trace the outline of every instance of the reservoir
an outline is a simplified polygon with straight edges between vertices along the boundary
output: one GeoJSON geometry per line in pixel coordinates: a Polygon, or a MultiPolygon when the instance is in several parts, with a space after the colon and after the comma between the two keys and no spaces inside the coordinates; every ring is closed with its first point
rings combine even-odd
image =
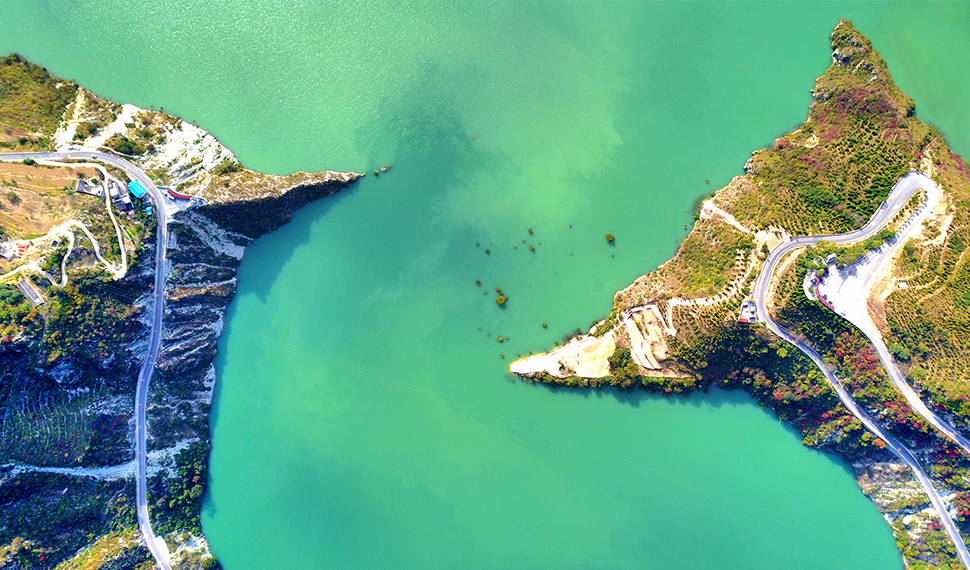
{"type": "Polygon", "coordinates": [[[970,90],[969,46],[960,5],[700,2],[555,4],[291,3],[257,1],[174,4],[4,3],[0,52],[16,51],[106,97],[177,114],[212,132],[252,169],[270,172],[392,169],[298,212],[291,223],[254,243],[245,255],[217,361],[218,383],[212,418],[213,456],[202,528],[225,569],[589,569],[902,568],[890,529],[840,460],[803,447],[797,434],[741,393],[699,394],[686,398],[554,389],[511,380],[506,367],[517,356],[544,349],[609,312],[613,293],[671,256],[692,222],[691,203],[736,177],[749,154],[805,120],[814,80],[829,64],[828,34],[842,16],[871,38],[924,119],[943,130],[957,153],[970,153],[970,115],[959,95],[970,90]],[[496,286],[509,298],[503,307],[494,304],[496,286]]]}

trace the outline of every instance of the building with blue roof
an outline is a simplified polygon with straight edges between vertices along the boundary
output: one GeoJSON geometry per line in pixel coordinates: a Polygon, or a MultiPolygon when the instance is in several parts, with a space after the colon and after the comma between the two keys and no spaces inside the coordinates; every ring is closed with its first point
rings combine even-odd
{"type": "Polygon", "coordinates": [[[137,180],[133,180],[128,183],[128,188],[129,192],[137,198],[142,198],[146,193],[146,189],[137,180]]]}

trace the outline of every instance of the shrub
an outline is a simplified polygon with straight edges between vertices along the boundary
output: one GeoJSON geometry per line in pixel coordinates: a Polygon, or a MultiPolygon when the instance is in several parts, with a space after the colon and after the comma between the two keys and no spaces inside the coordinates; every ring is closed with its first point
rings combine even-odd
{"type": "MultiPolygon", "coordinates": [[[[631,357],[631,350],[617,347],[612,355],[608,358],[611,374],[616,378],[629,380],[639,376],[638,367],[631,357]]],[[[633,382],[630,382],[625,384],[628,388],[633,382]]]]}
{"type": "Polygon", "coordinates": [[[135,148],[133,144],[130,140],[125,137],[121,137],[112,147],[116,151],[126,155],[130,155],[134,154],[135,148]]]}
{"type": "Polygon", "coordinates": [[[238,171],[240,165],[236,162],[229,159],[225,159],[214,167],[213,172],[215,175],[220,176],[230,173],[238,171]]]}

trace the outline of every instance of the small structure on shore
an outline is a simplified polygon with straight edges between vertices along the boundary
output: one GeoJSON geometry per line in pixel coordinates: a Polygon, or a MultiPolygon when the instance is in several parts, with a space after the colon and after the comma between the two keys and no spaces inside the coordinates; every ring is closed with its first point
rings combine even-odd
{"type": "Polygon", "coordinates": [[[749,297],[742,302],[738,319],[738,322],[747,324],[759,322],[757,307],[753,298],[749,297]]]}
{"type": "Polygon", "coordinates": [[[40,292],[30,280],[26,278],[21,278],[17,284],[17,287],[33,306],[37,307],[43,304],[45,301],[40,292]]]}
{"type": "Polygon", "coordinates": [[[76,179],[75,192],[102,198],[104,195],[104,190],[100,182],[94,179],[87,181],[82,178],[76,179]]]}
{"type": "Polygon", "coordinates": [[[108,193],[115,207],[125,210],[131,209],[132,205],[131,201],[127,194],[117,182],[112,181],[108,183],[108,193]]]}
{"type": "Polygon", "coordinates": [[[128,184],[128,190],[131,194],[137,198],[141,199],[145,196],[147,191],[141,183],[136,180],[131,180],[128,184]]]}
{"type": "Polygon", "coordinates": [[[159,189],[167,193],[172,199],[179,200],[183,200],[188,201],[192,199],[192,196],[176,191],[169,187],[159,187],[159,189]]]}
{"type": "Polygon", "coordinates": [[[10,241],[0,243],[0,258],[7,260],[12,260],[18,257],[18,252],[17,243],[10,241]]]}

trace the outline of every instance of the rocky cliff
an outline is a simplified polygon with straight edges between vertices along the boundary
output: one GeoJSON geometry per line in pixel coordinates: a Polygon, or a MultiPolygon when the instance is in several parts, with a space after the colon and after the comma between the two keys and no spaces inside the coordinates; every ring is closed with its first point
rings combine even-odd
{"type": "MultiPolygon", "coordinates": [[[[0,347],[0,568],[144,568],[151,560],[138,535],[134,518],[133,417],[134,383],[146,352],[151,315],[155,249],[153,221],[138,204],[127,223],[142,238],[124,243],[134,261],[123,279],[113,280],[85,259],[85,246],[80,246],[65,258],[69,284],[62,288],[34,278],[49,303],[31,308],[12,289],[0,291],[9,318],[0,347]]],[[[214,360],[227,306],[236,292],[236,273],[247,246],[256,238],[281,226],[302,206],[352,185],[360,174],[332,172],[267,175],[245,169],[228,149],[203,130],[167,114],[109,102],[72,83],[58,80],[20,57],[4,58],[0,78],[13,77],[23,92],[52,91],[51,99],[62,101],[59,122],[50,118],[36,128],[17,131],[33,133],[30,137],[1,142],[0,151],[74,147],[114,150],[141,167],[158,182],[194,198],[178,201],[170,218],[163,340],[148,399],[149,469],[149,501],[154,530],[167,541],[176,568],[216,568],[198,524],[205,489],[209,443],[208,419],[216,378],[214,360]]]]}

